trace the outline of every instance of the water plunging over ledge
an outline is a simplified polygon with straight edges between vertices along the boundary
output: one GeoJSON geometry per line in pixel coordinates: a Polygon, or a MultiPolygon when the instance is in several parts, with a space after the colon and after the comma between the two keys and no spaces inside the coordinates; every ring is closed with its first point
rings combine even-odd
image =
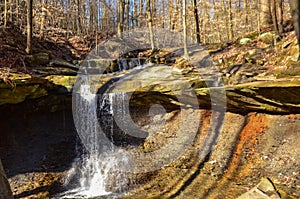
{"type": "Polygon", "coordinates": [[[115,193],[122,193],[126,187],[127,180],[122,167],[128,165],[128,159],[125,151],[114,145],[114,126],[113,118],[114,112],[122,112],[125,114],[122,104],[124,101],[124,93],[111,93],[100,96],[92,93],[88,84],[90,76],[82,76],[83,84],[81,85],[80,92],[76,94],[75,103],[76,112],[80,112],[80,115],[74,115],[75,124],[77,124],[77,131],[88,152],[80,158],[76,159],[73,166],[69,171],[65,180],[65,184],[68,184],[73,178],[77,178],[75,187],[68,191],[58,196],[58,198],[90,198],[102,196],[106,196],[111,194],[107,187],[109,182],[109,190],[114,190],[115,193]],[[104,133],[104,129],[109,129],[110,133],[104,133]],[[98,119],[103,121],[100,128],[98,119]],[[97,111],[101,114],[99,119],[98,118],[97,111]]]}

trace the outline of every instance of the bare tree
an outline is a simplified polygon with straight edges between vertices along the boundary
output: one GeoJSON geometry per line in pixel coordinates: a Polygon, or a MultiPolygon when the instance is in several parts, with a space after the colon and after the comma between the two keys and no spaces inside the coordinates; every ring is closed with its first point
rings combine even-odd
{"type": "Polygon", "coordinates": [[[196,35],[196,39],[197,43],[198,43],[202,42],[199,40],[201,39],[200,36],[200,31],[199,22],[199,18],[197,4],[197,0],[193,0],[194,11],[195,25],[196,35]]]}
{"type": "Polygon", "coordinates": [[[41,1],[42,7],[42,14],[40,26],[40,35],[39,35],[41,39],[44,35],[44,28],[46,17],[46,9],[45,5],[47,2],[47,0],[43,0],[41,1]]]}
{"type": "Polygon", "coordinates": [[[146,4],[147,11],[147,15],[148,25],[150,36],[151,49],[153,50],[155,49],[154,40],[153,25],[152,13],[151,8],[151,0],[147,0],[147,6],[146,4]]]}
{"type": "Polygon", "coordinates": [[[278,25],[276,7],[276,0],[271,0],[271,12],[272,20],[274,28],[274,32],[275,31],[277,35],[280,35],[278,25]]]}
{"type": "Polygon", "coordinates": [[[260,0],[260,18],[261,26],[266,26],[271,25],[272,20],[271,17],[270,0],[260,0]]]}
{"type": "Polygon", "coordinates": [[[277,13],[278,19],[279,32],[281,35],[284,31],[283,24],[283,0],[277,0],[277,7],[278,15],[277,13]]]}
{"type": "MultiPolygon", "coordinates": [[[[292,13],[293,20],[294,24],[294,28],[296,33],[297,39],[298,40],[299,54],[300,54],[300,31],[299,33],[300,29],[300,2],[297,0],[291,0],[289,1],[292,13]]],[[[298,56],[298,60],[300,60],[300,55],[298,56]]]]}
{"type": "Polygon", "coordinates": [[[232,40],[233,40],[234,35],[233,32],[233,22],[232,7],[232,1],[230,0],[228,0],[228,33],[230,42],[232,40]]]}
{"type": "Polygon", "coordinates": [[[4,28],[6,28],[7,24],[7,0],[5,0],[4,3],[4,28]]]}
{"type": "Polygon", "coordinates": [[[183,0],[183,5],[182,3],[183,7],[182,11],[183,13],[183,26],[184,42],[184,57],[187,59],[189,59],[189,56],[187,48],[187,23],[186,8],[186,4],[187,4],[186,0],[183,0]]]}
{"type": "Polygon", "coordinates": [[[27,0],[27,45],[26,52],[27,54],[31,54],[32,52],[32,34],[33,30],[31,29],[33,29],[32,24],[32,6],[33,0],[27,0]]]}
{"type": "Polygon", "coordinates": [[[142,26],[143,22],[142,24],[143,18],[143,0],[140,0],[139,5],[139,27],[143,27],[142,26]]]}
{"type": "Polygon", "coordinates": [[[271,0],[271,12],[272,18],[274,29],[277,35],[281,37],[283,32],[283,9],[282,0],[271,0]]]}
{"type": "Polygon", "coordinates": [[[117,32],[119,37],[122,37],[122,33],[124,29],[124,14],[125,0],[120,0],[119,3],[119,16],[118,27],[117,31],[119,32],[117,32]]]}
{"type": "Polygon", "coordinates": [[[246,28],[248,24],[248,9],[249,5],[248,4],[248,0],[244,0],[244,23],[246,28]]]}

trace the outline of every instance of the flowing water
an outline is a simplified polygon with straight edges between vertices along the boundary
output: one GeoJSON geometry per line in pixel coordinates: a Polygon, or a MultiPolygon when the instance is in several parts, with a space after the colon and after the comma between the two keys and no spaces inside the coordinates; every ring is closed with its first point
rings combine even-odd
{"type": "Polygon", "coordinates": [[[73,180],[73,188],[57,197],[60,198],[91,198],[101,196],[110,195],[113,190],[114,193],[122,193],[126,188],[127,181],[125,171],[126,167],[129,163],[127,158],[126,151],[114,145],[114,124],[113,115],[118,113],[125,116],[124,101],[124,93],[114,93],[104,94],[100,96],[92,93],[89,83],[89,76],[82,76],[83,83],[75,97],[75,112],[74,119],[78,133],[84,145],[88,152],[81,157],[76,159],[73,166],[69,171],[65,179],[65,183],[68,187],[73,180]],[[101,118],[101,126],[98,124],[101,118]],[[108,130],[109,132],[104,132],[108,130]]]}

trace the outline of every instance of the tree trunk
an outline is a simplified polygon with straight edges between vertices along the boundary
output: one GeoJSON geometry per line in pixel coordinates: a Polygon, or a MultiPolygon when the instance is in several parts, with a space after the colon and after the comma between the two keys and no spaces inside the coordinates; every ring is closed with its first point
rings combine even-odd
{"type": "Polygon", "coordinates": [[[244,0],[244,23],[246,29],[248,25],[248,0],[244,0]]]}
{"type": "Polygon", "coordinates": [[[16,0],[16,16],[15,14],[16,20],[15,18],[16,22],[17,27],[19,24],[19,19],[20,21],[19,16],[19,0],[16,0]]]}
{"type": "Polygon", "coordinates": [[[231,7],[232,9],[232,4],[231,0],[228,0],[228,24],[229,22],[228,26],[229,36],[229,40],[232,41],[234,36],[233,33],[233,22],[232,11],[231,7]]]}
{"type": "Polygon", "coordinates": [[[277,0],[278,4],[278,8],[277,9],[278,13],[277,17],[278,15],[278,19],[279,33],[282,34],[283,34],[284,30],[283,25],[283,1],[281,0],[277,0]]]}
{"type": "Polygon", "coordinates": [[[187,48],[187,24],[186,9],[186,0],[183,0],[183,9],[182,7],[183,13],[183,25],[184,41],[184,57],[187,59],[189,59],[189,56],[187,48]]]}
{"type": "Polygon", "coordinates": [[[124,0],[120,0],[119,3],[119,17],[118,28],[117,32],[119,37],[122,37],[122,33],[124,29],[123,30],[124,26],[123,28],[124,24],[124,10],[125,2],[124,0]]]}
{"type": "Polygon", "coordinates": [[[6,177],[2,164],[1,159],[0,161],[0,198],[7,199],[13,199],[12,193],[10,187],[10,186],[6,177]]]}
{"type": "Polygon", "coordinates": [[[173,20],[172,16],[173,12],[173,3],[168,1],[168,5],[167,3],[168,8],[167,9],[168,15],[169,21],[168,19],[169,26],[169,30],[172,30],[172,26],[173,28],[172,24],[173,20]]]}
{"type": "Polygon", "coordinates": [[[162,6],[162,12],[161,10],[162,14],[161,12],[162,16],[161,23],[162,21],[161,27],[164,28],[165,28],[166,18],[166,16],[165,16],[167,12],[165,9],[166,8],[165,1],[166,0],[164,0],[161,2],[162,6]]]}
{"type": "Polygon", "coordinates": [[[13,22],[13,0],[8,1],[10,2],[9,5],[9,21],[13,22]]]}
{"type": "Polygon", "coordinates": [[[80,34],[82,33],[81,17],[81,10],[80,5],[81,7],[80,2],[80,0],[77,0],[77,33],[80,34]]]}
{"type": "Polygon", "coordinates": [[[7,0],[5,0],[4,3],[4,28],[6,28],[7,24],[7,0]]]}
{"type": "Polygon", "coordinates": [[[130,4],[129,0],[127,0],[125,3],[125,10],[126,14],[125,12],[126,20],[126,24],[125,22],[126,26],[126,30],[129,30],[130,28],[130,4]]]}
{"type": "Polygon", "coordinates": [[[271,0],[260,0],[260,18],[261,26],[267,26],[271,25],[272,20],[271,18],[270,1],[271,0]]]}
{"type": "MultiPolygon", "coordinates": [[[[213,7],[215,16],[214,22],[216,23],[216,29],[219,30],[220,30],[219,14],[219,10],[218,12],[215,0],[213,0],[212,3],[213,3],[213,7]]],[[[219,31],[217,31],[217,40],[220,44],[221,40],[221,32],[219,31]]]]}
{"type": "Polygon", "coordinates": [[[142,24],[143,18],[143,0],[140,0],[139,5],[139,27],[142,27],[143,23],[142,24]]]}
{"type": "Polygon", "coordinates": [[[33,28],[32,25],[32,6],[33,0],[27,0],[27,44],[26,53],[28,54],[32,54],[32,31],[33,33],[32,28],[33,28]]]}
{"type": "Polygon", "coordinates": [[[134,7],[132,21],[132,26],[134,27],[138,27],[138,20],[137,15],[138,17],[138,2],[137,4],[136,0],[134,0],[134,6],[133,4],[134,7]]]}
{"type": "Polygon", "coordinates": [[[41,5],[42,3],[42,14],[40,28],[40,35],[39,35],[41,39],[44,35],[44,28],[46,17],[46,10],[45,5],[47,2],[47,0],[42,0],[41,5]]]}
{"type": "Polygon", "coordinates": [[[197,0],[193,0],[194,12],[195,23],[196,35],[196,39],[197,43],[198,43],[202,42],[199,40],[201,39],[200,36],[200,31],[199,22],[199,18],[197,4],[197,0]]]}
{"type": "Polygon", "coordinates": [[[153,26],[152,21],[151,3],[151,0],[147,0],[147,6],[146,4],[147,10],[148,26],[150,34],[150,38],[151,48],[153,50],[155,49],[154,40],[153,26]]]}
{"type": "MultiPolygon", "coordinates": [[[[260,11],[257,9],[257,15],[256,13],[257,19],[257,31],[260,35],[261,27],[261,22],[260,15],[260,11]]],[[[257,8],[258,8],[259,8],[260,4],[260,0],[257,0],[256,5],[257,3],[257,8]]]]}
{"type": "MultiPolygon", "coordinates": [[[[296,34],[298,42],[299,52],[300,54],[300,31],[299,33],[300,29],[300,2],[297,0],[291,0],[289,1],[292,13],[293,20],[294,24],[294,27],[296,34]]],[[[298,59],[299,60],[300,56],[298,59]]]]}
{"type": "Polygon", "coordinates": [[[225,19],[224,23],[224,27],[225,25],[226,27],[224,31],[226,31],[227,35],[226,33],[226,40],[229,40],[229,28],[227,24],[228,24],[228,17],[226,16],[227,14],[227,10],[225,0],[222,0],[222,7],[223,15],[225,19]]]}
{"type": "Polygon", "coordinates": [[[280,36],[278,25],[276,7],[276,0],[271,0],[271,12],[273,24],[275,33],[280,36]]]}

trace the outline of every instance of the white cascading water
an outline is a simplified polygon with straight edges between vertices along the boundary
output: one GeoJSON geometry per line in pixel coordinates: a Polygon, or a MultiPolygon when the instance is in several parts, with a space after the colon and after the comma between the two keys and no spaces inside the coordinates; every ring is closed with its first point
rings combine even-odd
{"type": "Polygon", "coordinates": [[[116,93],[104,94],[99,103],[98,101],[98,97],[90,91],[89,78],[88,76],[86,77],[82,77],[83,83],[75,100],[77,112],[80,112],[80,116],[74,116],[75,123],[77,124],[77,130],[80,136],[80,137],[89,153],[75,162],[73,167],[68,173],[65,182],[66,184],[71,181],[74,177],[79,178],[79,187],[66,192],[60,195],[59,198],[90,198],[112,194],[107,189],[113,190],[118,192],[122,192],[126,183],[126,177],[123,171],[128,163],[126,152],[121,149],[118,149],[113,143],[113,117],[107,117],[105,123],[110,126],[111,132],[111,138],[108,139],[99,125],[97,114],[97,105],[99,104],[100,109],[106,109],[105,111],[112,116],[114,111],[122,112],[123,106],[117,106],[117,110],[114,110],[114,105],[122,104],[125,102],[117,102],[120,100],[124,100],[124,94],[116,93]],[[120,169],[123,165],[124,169],[120,169]]]}

